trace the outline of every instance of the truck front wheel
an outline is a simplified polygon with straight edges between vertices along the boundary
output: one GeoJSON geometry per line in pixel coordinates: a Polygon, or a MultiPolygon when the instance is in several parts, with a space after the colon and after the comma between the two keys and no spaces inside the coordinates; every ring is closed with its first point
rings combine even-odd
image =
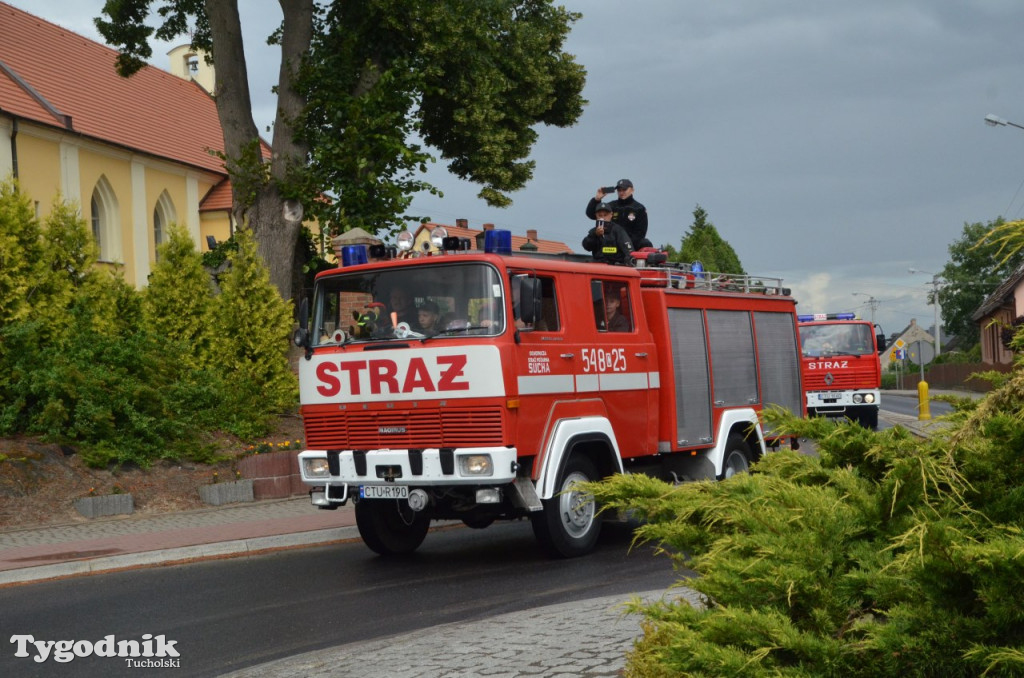
{"type": "Polygon", "coordinates": [[[750,449],[743,437],[734,433],[729,436],[727,440],[724,466],[723,471],[723,479],[727,479],[737,474],[747,472],[750,464],[750,449]]]}
{"type": "Polygon", "coordinates": [[[430,517],[427,511],[412,511],[405,500],[362,500],[355,504],[355,513],[358,530],[365,544],[372,550],[381,555],[403,555],[415,551],[423,541],[429,528],[430,517]]]}
{"type": "Polygon", "coordinates": [[[576,485],[600,479],[591,460],[577,454],[569,459],[560,477],[556,494],[551,499],[543,500],[544,510],[531,516],[534,533],[543,550],[552,557],[567,558],[582,556],[592,551],[600,534],[601,523],[593,496],[580,490],[576,485]]]}
{"type": "Polygon", "coordinates": [[[861,426],[870,430],[877,430],[878,424],[878,410],[877,406],[872,408],[867,408],[862,411],[859,417],[859,422],[861,426]]]}

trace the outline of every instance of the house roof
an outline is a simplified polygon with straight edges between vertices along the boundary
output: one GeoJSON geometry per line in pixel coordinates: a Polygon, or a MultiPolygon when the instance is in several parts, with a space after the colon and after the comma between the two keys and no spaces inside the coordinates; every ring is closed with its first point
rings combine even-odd
{"type": "Polygon", "coordinates": [[[1012,302],[1015,290],[1024,278],[1024,264],[1022,264],[985,299],[976,311],[972,314],[971,319],[976,322],[981,320],[1003,305],[1012,302]]]}
{"type": "MultiPolygon", "coordinates": [[[[525,236],[511,234],[511,250],[518,251],[529,241],[537,246],[536,252],[550,254],[573,253],[572,249],[563,242],[540,239],[529,239],[525,236]]],[[[474,229],[466,227],[429,222],[423,224],[413,233],[417,238],[423,229],[432,232],[437,226],[443,226],[450,237],[470,238],[474,240],[487,229],[474,229]]]]}
{"type": "Polygon", "coordinates": [[[114,69],[117,51],[6,4],[0,3],[0,22],[3,38],[0,42],[0,112],[93,139],[220,174],[226,174],[222,160],[208,151],[223,149],[223,136],[213,98],[197,84],[148,65],[130,78],[121,78],[114,69]]]}

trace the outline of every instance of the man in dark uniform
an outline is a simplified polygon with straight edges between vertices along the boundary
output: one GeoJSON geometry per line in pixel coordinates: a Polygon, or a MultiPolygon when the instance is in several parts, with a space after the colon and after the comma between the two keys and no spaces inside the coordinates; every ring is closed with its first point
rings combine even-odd
{"type": "MultiPolygon", "coordinates": [[[[615,187],[619,199],[604,203],[611,207],[613,221],[621,226],[627,233],[635,250],[653,245],[646,237],[648,226],[648,215],[645,207],[633,198],[633,183],[628,179],[620,179],[615,187]]],[[[596,219],[596,208],[610,191],[606,189],[611,187],[603,187],[598,189],[596,197],[590,200],[585,210],[589,219],[596,219]]]]}
{"type": "Polygon", "coordinates": [[[608,204],[600,203],[595,208],[596,225],[588,233],[582,242],[582,247],[593,254],[595,260],[610,263],[632,265],[631,255],[633,248],[630,238],[623,228],[611,220],[612,210],[608,204]]]}

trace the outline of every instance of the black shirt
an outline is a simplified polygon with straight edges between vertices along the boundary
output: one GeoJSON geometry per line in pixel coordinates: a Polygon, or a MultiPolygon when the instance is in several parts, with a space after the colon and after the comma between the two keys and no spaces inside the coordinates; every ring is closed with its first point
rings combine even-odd
{"type": "MultiPolygon", "coordinates": [[[[631,196],[624,199],[619,199],[607,202],[613,211],[612,220],[625,230],[632,243],[633,250],[652,245],[646,238],[648,227],[648,215],[645,207],[631,196]]],[[[595,198],[591,198],[586,209],[586,215],[591,219],[596,219],[596,206],[601,203],[595,198]]]]}

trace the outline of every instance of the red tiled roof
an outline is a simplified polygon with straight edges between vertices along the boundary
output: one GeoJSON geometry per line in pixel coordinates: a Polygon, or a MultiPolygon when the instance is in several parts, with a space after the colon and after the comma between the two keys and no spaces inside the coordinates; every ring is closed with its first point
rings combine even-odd
{"type": "Polygon", "coordinates": [[[200,202],[200,212],[219,211],[230,211],[232,208],[232,187],[230,182],[226,179],[213,187],[200,202]]]}
{"type": "Polygon", "coordinates": [[[102,141],[221,174],[226,174],[222,161],[207,151],[223,149],[223,138],[214,100],[199,86],[155,67],[146,66],[130,78],[122,78],[115,71],[116,51],[6,4],[0,4],[0,111],[43,124],[73,131],[102,141]]]}
{"type": "MultiPolygon", "coordinates": [[[[443,226],[450,237],[470,238],[475,241],[478,235],[484,232],[484,230],[429,222],[423,224],[415,231],[414,235],[418,235],[423,228],[431,232],[436,226],[443,226]]],[[[549,254],[573,253],[572,249],[562,242],[542,239],[529,240],[538,247],[537,252],[549,254]]],[[[511,234],[511,249],[518,252],[522,245],[528,241],[527,237],[511,234]]]]}

